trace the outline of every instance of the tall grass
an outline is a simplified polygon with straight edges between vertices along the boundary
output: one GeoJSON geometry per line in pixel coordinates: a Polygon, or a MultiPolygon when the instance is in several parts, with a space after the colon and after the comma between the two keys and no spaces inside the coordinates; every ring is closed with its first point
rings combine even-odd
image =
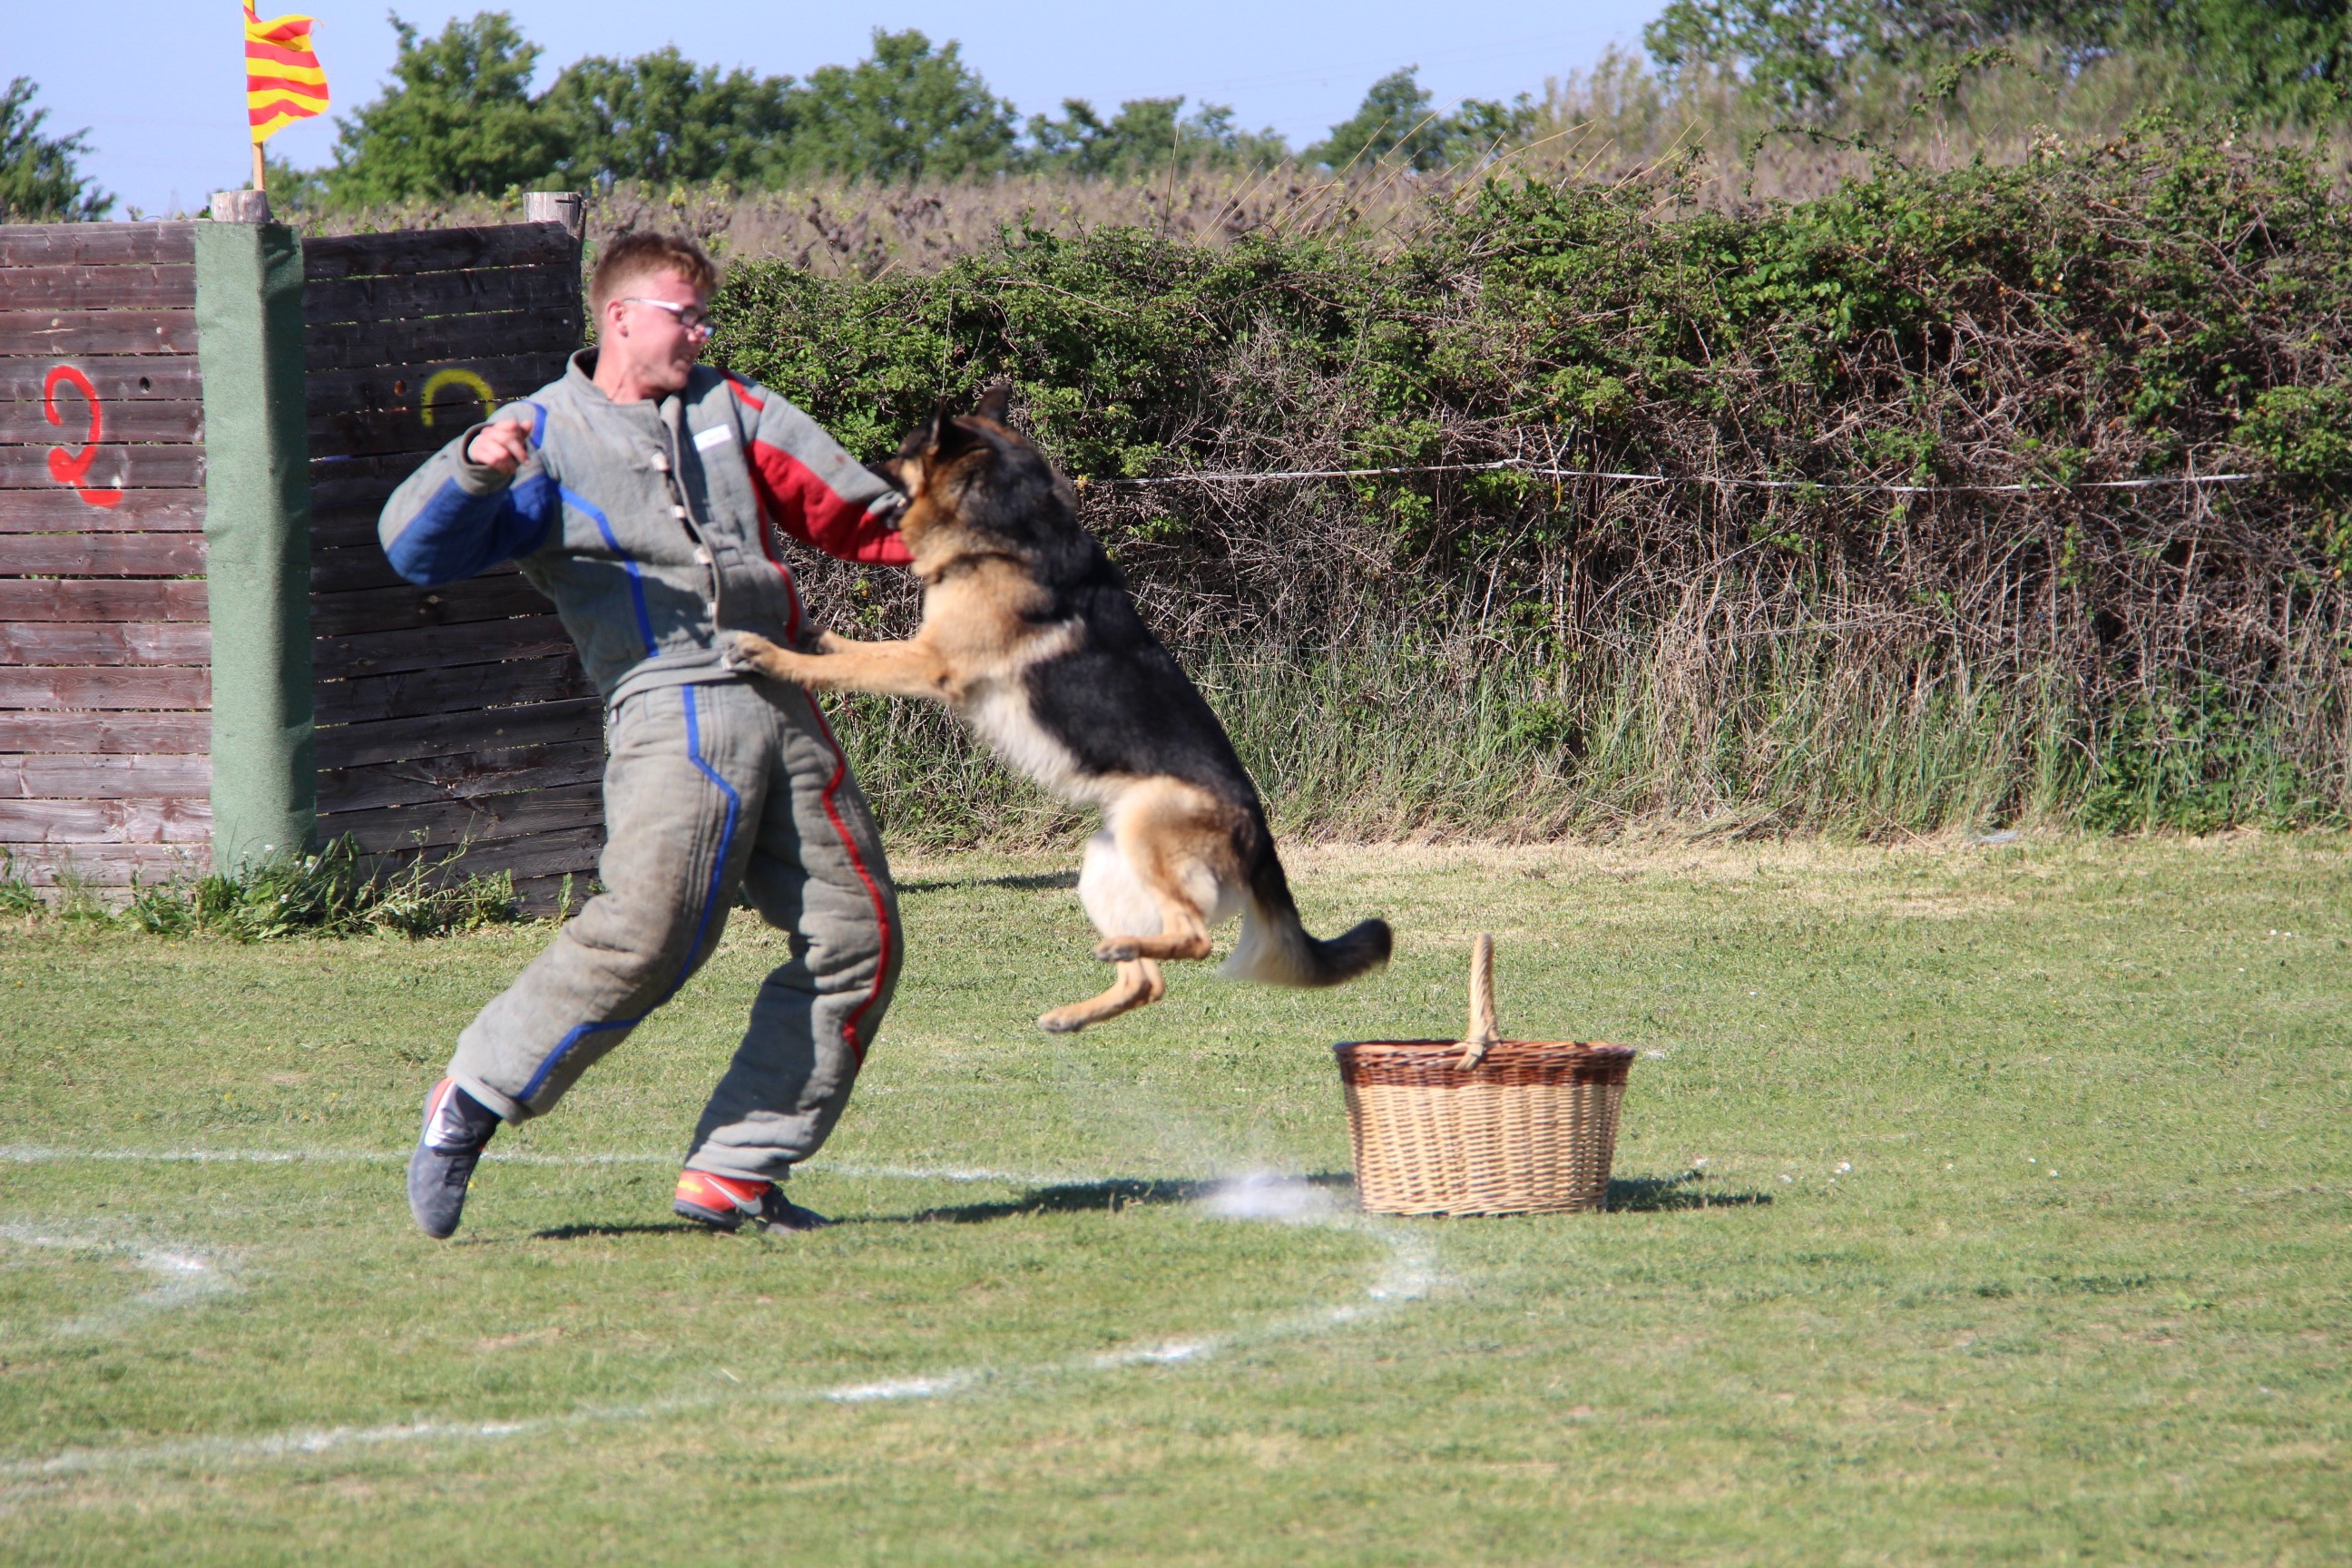
{"type": "MultiPolygon", "coordinates": [[[[1830,638],[1786,637],[1751,659],[1694,672],[1686,651],[1666,637],[1637,656],[1553,666],[1507,654],[1469,663],[1405,639],[1373,640],[1310,658],[1235,644],[1213,645],[1191,661],[1193,679],[1218,712],[1283,835],[1345,840],[1481,838],[1516,840],[1621,831],[1667,819],[1714,833],[1812,832],[1875,841],[2014,825],[2201,830],[2235,822],[2331,823],[2339,816],[2300,758],[2309,748],[2265,720],[2217,706],[2200,712],[2139,710],[2104,725],[2069,702],[2063,674],[1988,681],[1956,659],[1900,672],[1853,664],[1830,638]]],[[[934,847],[1066,842],[1093,820],[1010,774],[932,704],[856,697],[841,704],[838,730],[875,808],[894,839],[934,847]]]]}
{"type": "Polygon", "coordinates": [[[128,929],[162,936],[213,936],[250,942],[302,935],[433,937],[517,920],[522,912],[510,873],[460,874],[463,851],[443,858],[413,857],[400,867],[362,852],[348,835],[312,855],[281,855],[237,869],[131,887],[129,900],[109,899],[64,868],[50,899],[20,874],[5,851],[0,851],[0,916],[51,919],[103,929],[128,929]]]}

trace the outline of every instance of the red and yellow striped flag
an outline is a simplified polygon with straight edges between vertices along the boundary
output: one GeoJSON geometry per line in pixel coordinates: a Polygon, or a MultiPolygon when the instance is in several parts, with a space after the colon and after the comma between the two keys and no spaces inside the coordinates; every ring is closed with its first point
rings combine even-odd
{"type": "Polygon", "coordinates": [[[311,42],[312,17],[288,15],[264,22],[257,14],[254,0],[246,0],[244,6],[248,106],[252,142],[257,147],[294,120],[317,116],[329,107],[329,86],[311,42]]]}

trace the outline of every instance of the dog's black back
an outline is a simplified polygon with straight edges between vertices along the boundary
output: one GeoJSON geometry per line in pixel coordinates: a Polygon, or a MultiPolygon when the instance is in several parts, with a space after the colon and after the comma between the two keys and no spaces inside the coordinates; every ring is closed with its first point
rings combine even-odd
{"type": "Polygon", "coordinates": [[[958,518],[966,530],[997,539],[1026,563],[1045,597],[1027,617],[1042,626],[1077,621],[1086,630],[1075,649],[1031,664],[1024,675],[1034,720],[1089,773],[1181,778],[1246,814],[1264,840],[1264,815],[1256,791],[1213,710],[1143,621],[1122,575],[1097,541],[1077,520],[1069,491],[1034,447],[974,423],[957,421],[961,430],[991,447],[991,459],[959,472],[958,518]]]}

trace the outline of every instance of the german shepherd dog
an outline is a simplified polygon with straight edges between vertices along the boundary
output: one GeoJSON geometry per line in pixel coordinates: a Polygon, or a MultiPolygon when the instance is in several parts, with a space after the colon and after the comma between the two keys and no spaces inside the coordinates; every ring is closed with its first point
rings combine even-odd
{"type": "Polygon", "coordinates": [[[883,468],[909,499],[899,526],[924,591],[921,627],[905,641],[863,642],[823,633],[815,655],[786,649],[753,634],[737,634],[728,655],[735,667],[807,687],[930,698],[946,702],[1010,764],[1064,799],[1099,805],[1105,826],[1088,840],[1077,890],[1101,938],[1093,956],[1118,965],[1116,983],[1096,997],[1045,1012],[1038,1021],[1048,1032],[1068,1033],[1161,998],[1160,961],[1208,958],[1212,928],[1245,908],[1242,936],[1222,972],[1263,983],[1306,987],[1339,984],[1387,962],[1393,943],[1389,925],[1374,918],[1326,942],[1304,931],[1255,787],[1212,710],[1140,617],[1120,574],[1076,518],[1075,491],[1032,445],[1006,427],[1007,388],[984,393],[973,416],[953,416],[943,405],[883,468]]]}

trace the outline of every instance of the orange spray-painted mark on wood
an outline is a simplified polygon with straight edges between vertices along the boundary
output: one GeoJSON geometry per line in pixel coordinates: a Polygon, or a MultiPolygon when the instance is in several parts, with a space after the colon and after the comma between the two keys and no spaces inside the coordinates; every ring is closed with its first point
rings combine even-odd
{"type": "Polygon", "coordinates": [[[63,446],[52,447],[47,456],[49,472],[60,483],[72,486],[84,503],[101,508],[112,508],[123,499],[121,490],[96,488],[86,483],[86,477],[96,458],[104,433],[101,405],[91,380],[78,367],[61,363],[50,369],[44,382],[43,408],[47,424],[62,426],[65,421],[57,403],[57,391],[61,383],[79,392],[89,406],[88,436],[79,449],[71,453],[63,446]]]}

